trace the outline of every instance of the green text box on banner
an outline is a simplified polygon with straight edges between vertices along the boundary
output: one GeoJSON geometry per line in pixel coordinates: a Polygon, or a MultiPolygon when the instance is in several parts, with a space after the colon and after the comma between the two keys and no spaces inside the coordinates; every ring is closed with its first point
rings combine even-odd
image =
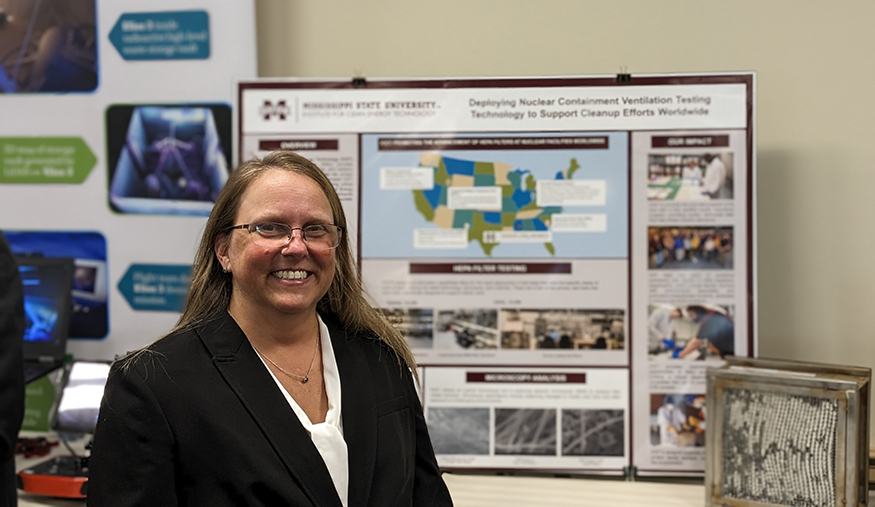
{"type": "Polygon", "coordinates": [[[109,34],[109,39],[124,60],[208,59],[210,55],[210,41],[209,18],[207,11],[181,11],[177,12],[127,13],[121,15],[109,34]]]}
{"type": "Polygon", "coordinates": [[[0,137],[0,183],[31,183],[40,184],[55,183],[74,184],[83,183],[97,162],[95,155],[81,138],[73,137],[0,137]]]}
{"type": "Polygon", "coordinates": [[[56,388],[51,378],[51,374],[34,381],[26,386],[25,397],[25,413],[22,425],[22,430],[39,431],[49,431],[51,428],[51,410],[56,398],[56,388]]]}
{"type": "Polygon", "coordinates": [[[184,308],[191,281],[191,266],[185,265],[158,265],[132,264],[118,284],[119,289],[132,308],[137,311],[164,311],[181,312],[184,308]]]}

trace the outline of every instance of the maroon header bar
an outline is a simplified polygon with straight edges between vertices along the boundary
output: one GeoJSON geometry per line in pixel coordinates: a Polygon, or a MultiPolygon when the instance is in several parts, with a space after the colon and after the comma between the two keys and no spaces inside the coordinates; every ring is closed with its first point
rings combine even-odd
{"type": "Polygon", "coordinates": [[[446,150],[465,149],[469,150],[516,149],[609,149],[608,136],[570,136],[568,137],[482,137],[436,138],[382,138],[378,140],[378,149],[382,151],[432,150],[446,150]]]}
{"type": "Polygon", "coordinates": [[[428,263],[410,263],[409,268],[409,274],[571,274],[571,263],[428,263]]]}
{"type": "Polygon", "coordinates": [[[729,135],[714,135],[712,136],[652,136],[652,148],[684,148],[707,147],[729,147],[729,135]]]}
{"type": "Polygon", "coordinates": [[[337,140],[263,140],[259,141],[259,151],[268,151],[287,150],[291,151],[310,150],[319,150],[334,151],[338,150],[339,144],[337,140]]]}
{"type": "Polygon", "coordinates": [[[468,372],[466,375],[466,382],[499,383],[540,383],[563,384],[586,384],[586,374],[580,373],[539,373],[517,372],[468,372]]]}

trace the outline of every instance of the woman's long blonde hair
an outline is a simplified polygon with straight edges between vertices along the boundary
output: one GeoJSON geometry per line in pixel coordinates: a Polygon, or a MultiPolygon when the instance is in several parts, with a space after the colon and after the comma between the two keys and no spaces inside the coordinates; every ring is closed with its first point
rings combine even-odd
{"type": "MultiPolygon", "coordinates": [[[[274,169],[289,171],[308,177],[321,187],[330,204],[335,224],[347,230],[346,218],[339,197],[327,176],[311,161],[293,152],[279,151],[244,163],[232,173],[218,196],[208,220],[195,257],[192,270],[192,282],[184,311],[172,332],[190,329],[225,312],[229,306],[232,290],[231,275],[223,272],[214,252],[214,244],[229,233],[229,228],[233,226],[245,190],[266,171],[274,169]]],[[[348,234],[343,234],[340,245],[336,249],[335,275],[328,291],[317,304],[317,310],[324,315],[334,316],[347,329],[356,333],[371,332],[393,349],[416,375],[415,360],[404,338],[388,321],[380,311],[370,306],[364,298],[361,282],[351,250],[348,234]]]]}

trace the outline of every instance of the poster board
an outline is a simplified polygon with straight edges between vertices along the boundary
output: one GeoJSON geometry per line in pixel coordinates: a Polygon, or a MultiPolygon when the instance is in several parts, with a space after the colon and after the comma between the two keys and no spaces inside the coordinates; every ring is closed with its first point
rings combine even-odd
{"type": "Polygon", "coordinates": [[[532,470],[589,473],[701,473],[704,469],[705,367],[721,364],[723,354],[755,355],[754,172],[754,76],[750,74],[421,80],[254,80],[237,84],[238,162],[279,149],[294,150],[316,162],[334,182],[344,206],[367,295],[407,337],[421,368],[423,404],[439,463],[446,469],[532,470]]]}
{"type": "Polygon", "coordinates": [[[146,345],[166,333],[177,320],[187,293],[194,250],[214,198],[233,164],[232,104],[235,80],[256,77],[255,9],[252,0],[222,3],[193,0],[111,1],[89,0],[0,0],[0,225],[15,254],[75,258],[73,301],[68,351],[78,358],[106,360],[146,345]]]}

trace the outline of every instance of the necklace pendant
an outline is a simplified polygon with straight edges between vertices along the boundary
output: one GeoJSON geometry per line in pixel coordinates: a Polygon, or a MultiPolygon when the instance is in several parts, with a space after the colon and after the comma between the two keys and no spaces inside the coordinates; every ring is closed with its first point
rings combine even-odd
{"type": "Polygon", "coordinates": [[[307,383],[309,381],[309,377],[307,376],[306,376],[302,379],[302,383],[307,383]]]}

